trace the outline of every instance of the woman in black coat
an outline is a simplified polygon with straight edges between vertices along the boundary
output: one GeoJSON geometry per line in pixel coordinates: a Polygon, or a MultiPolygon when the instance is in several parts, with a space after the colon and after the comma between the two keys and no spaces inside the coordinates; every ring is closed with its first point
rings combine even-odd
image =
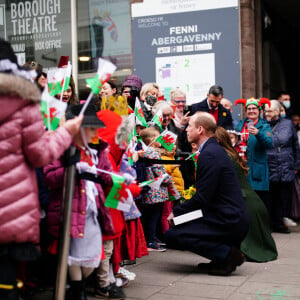
{"type": "Polygon", "coordinates": [[[273,141],[272,148],[267,151],[269,169],[270,189],[270,211],[271,219],[274,231],[282,233],[290,233],[289,229],[285,226],[284,221],[289,215],[291,200],[292,185],[296,174],[300,168],[300,152],[297,134],[290,119],[282,118],[280,116],[280,103],[276,100],[271,100],[271,108],[267,108],[265,112],[267,121],[269,122],[272,129],[273,141]]]}

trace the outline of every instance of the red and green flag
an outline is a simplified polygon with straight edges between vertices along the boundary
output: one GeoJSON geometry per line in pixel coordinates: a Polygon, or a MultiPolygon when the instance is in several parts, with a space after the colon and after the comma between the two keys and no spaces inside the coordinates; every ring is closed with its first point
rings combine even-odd
{"type": "Polygon", "coordinates": [[[176,143],[177,135],[170,131],[166,130],[162,132],[155,141],[160,143],[165,149],[171,152],[174,147],[176,143]]]}
{"type": "Polygon", "coordinates": [[[161,185],[167,178],[171,178],[170,177],[166,172],[165,174],[150,180],[149,180],[139,183],[139,187],[141,188],[145,186],[149,186],[151,188],[159,190],[161,185]]]}
{"type": "Polygon", "coordinates": [[[113,185],[107,197],[105,202],[105,206],[108,207],[127,212],[129,211],[132,204],[133,199],[132,196],[125,183],[125,178],[121,176],[113,174],[111,174],[113,185]]]}
{"type": "Polygon", "coordinates": [[[116,69],[115,65],[109,61],[99,58],[98,63],[98,68],[96,76],[92,78],[87,78],[86,80],[87,86],[88,84],[91,89],[93,94],[99,94],[103,84],[110,79],[111,75],[113,74],[116,69]]]}
{"type": "Polygon", "coordinates": [[[136,125],[140,125],[146,127],[148,127],[146,120],[144,116],[144,114],[141,106],[140,101],[137,97],[135,103],[135,105],[134,114],[135,112],[135,121],[136,125]]]}
{"type": "Polygon", "coordinates": [[[42,95],[41,102],[41,111],[42,115],[45,125],[48,130],[56,130],[59,125],[60,120],[64,115],[67,107],[67,103],[60,101],[54,97],[50,95],[49,95],[47,91],[44,91],[42,95]]]}
{"type": "Polygon", "coordinates": [[[187,156],[186,160],[191,159],[193,160],[195,167],[196,171],[197,169],[197,160],[200,153],[201,152],[197,151],[196,152],[192,154],[188,157],[187,156]]]}
{"type": "Polygon", "coordinates": [[[72,70],[72,66],[70,62],[69,61],[67,66],[62,68],[58,68],[50,69],[47,74],[48,86],[49,95],[54,96],[58,94],[62,94],[63,92],[64,91],[68,89],[70,83],[70,79],[72,70]]]}
{"type": "Polygon", "coordinates": [[[161,109],[159,109],[151,121],[152,122],[159,126],[160,130],[162,131],[162,130],[163,114],[161,109]]]}

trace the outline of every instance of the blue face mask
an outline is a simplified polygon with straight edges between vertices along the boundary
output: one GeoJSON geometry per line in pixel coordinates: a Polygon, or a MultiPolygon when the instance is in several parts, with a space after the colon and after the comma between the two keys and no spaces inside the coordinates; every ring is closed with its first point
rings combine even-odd
{"type": "Polygon", "coordinates": [[[286,113],[285,115],[284,113],[280,115],[282,117],[280,118],[285,118],[286,117],[286,113]]]}
{"type": "Polygon", "coordinates": [[[292,106],[291,105],[290,101],[283,101],[282,104],[286,107],[284,108],[288,109],[292,106]]]}

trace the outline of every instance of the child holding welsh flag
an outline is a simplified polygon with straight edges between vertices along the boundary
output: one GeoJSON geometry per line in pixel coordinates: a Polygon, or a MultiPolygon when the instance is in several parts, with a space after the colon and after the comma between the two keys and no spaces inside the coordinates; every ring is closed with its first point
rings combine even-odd
{"type": "MultiPolygon", "coordinates": [[[[169,200],[168,191],[168,187],[173,184],[172,178],[167,174],[164,166],[159,164],[155,164],[146,169],[147,176],[147,180],[150,180],[158,178],[163,178],[160,187],[151,187],[147,193],[144,196],[142,200],[142,220],[144,228],[147,244],[148,251],[155,251],[162,252],[167,250],[165,248],[157,242],[156,234],[158,226],[160,222],[160,218],[164,202],[169,200]]],[[[162,159],[158,149],[162,145],[155,140],[160,136],[159,130],[154,127],[150,127],[145,129],[140,132],[140,136],[145,144],[149,147],[145,152],[144,158],[157,159],[162,159]]]]}
{"type": "MultiPolygon", "coordinates": [[[[68,259],[68,268],[70,280],[70,292],[69,299],[78,299],[78,295],[85,295],[85,283],[87,278],[100,263],[102,254],[102,234],[110,230],[111,232],[112,225],[101,221],[106,220],[110,220],[109,212],[104,207],[105,198],[104,189],[112,184],[111,176],[105,173],[99,173],[98,176],[102,183],[96,183],[82,176],[87,173],[96,173],[97,169],[112,170],[111,164],[109,163],[106,150],[107,144],[99,145],[98,150],[92,149],[88,145],[97,132],[97,128],[101,128],[105,126],[103,122],[98,118],[96,109],[93,105],[89,105],[85,111],[82,126],[79,133],[74,137],[74,141],[80,161],[76,163],[76,171],[70,231],[70,247],[68,259]]],[[[44,168],[45,182],[49,190],[49,205],[47,219],[48,227],[48,231],[53,240],[48,250],[53,254],[56,254],[57,241],[59,237],[60,215],[63,198],[63,190],[65,166],[67,162],[63,155],[60,159],[55,161],[44,168]]],[[[72,106],[67,112],[66,118],[71,119],[78,115],[82,109],[83,105],[72,106]]]]}

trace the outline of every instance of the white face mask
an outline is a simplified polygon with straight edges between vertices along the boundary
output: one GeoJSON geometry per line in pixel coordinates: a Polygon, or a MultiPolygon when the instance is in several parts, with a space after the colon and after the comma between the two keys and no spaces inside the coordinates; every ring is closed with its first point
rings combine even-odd
{"type": "Polygon", "coordinates": [[[289,109],[291,105],[290,101],[284,101],[282,102],[286,109],[289,109]]]}

